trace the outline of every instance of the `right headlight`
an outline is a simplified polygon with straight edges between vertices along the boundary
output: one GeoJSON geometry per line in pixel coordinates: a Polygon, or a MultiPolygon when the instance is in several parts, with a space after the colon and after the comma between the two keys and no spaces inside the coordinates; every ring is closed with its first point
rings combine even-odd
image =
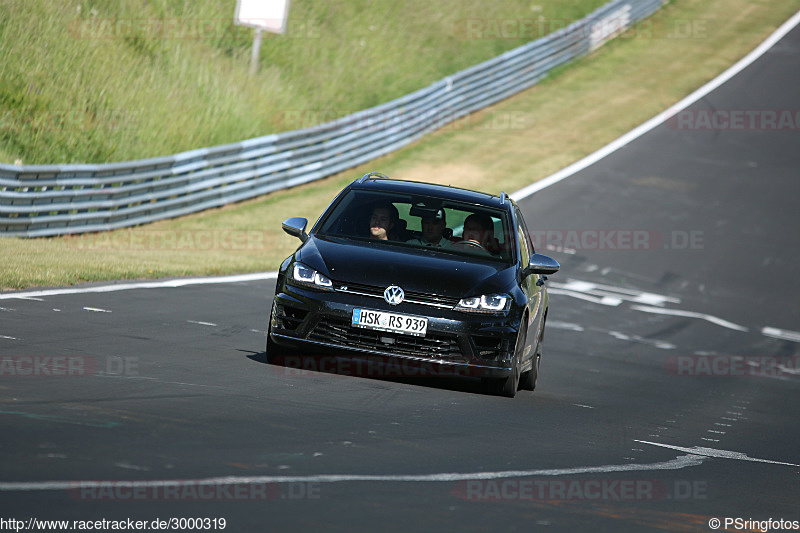
{"type": "Polygon", "coordinates": [[[300,262],[296,262],[293,267],[292,274],[292,280],[297,284],[321,290],[333,290],[333,285],[331,280],[317,271],[300,262]]]}
{"type": "Polygon", "coordinates": [[[510,296],[503,294],[491,294],[474,297],[461,299],[454,309],[458,311],[477,313],[502,314],[509,310],[511,300],[510,296]]]}

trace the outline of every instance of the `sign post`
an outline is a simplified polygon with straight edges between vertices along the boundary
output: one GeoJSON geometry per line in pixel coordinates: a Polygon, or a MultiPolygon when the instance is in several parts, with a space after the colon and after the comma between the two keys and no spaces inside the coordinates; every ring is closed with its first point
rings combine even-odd
{"type": "Polygon", "coordinates": [[[251,56],[250,72],[254,75],[257,71],[263,30],[283,35],[286,30],[290,0],[237,0],[236,12],[234,21],[236,25],[246,26],[256,28],[251,56]]]}

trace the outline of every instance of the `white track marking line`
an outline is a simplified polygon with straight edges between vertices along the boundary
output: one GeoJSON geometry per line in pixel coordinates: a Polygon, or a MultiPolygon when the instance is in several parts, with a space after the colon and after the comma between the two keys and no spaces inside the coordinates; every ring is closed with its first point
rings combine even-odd
{"type": "Polygon", "coordinates": [[[678,113],[702,98],[728,81],[757,60],[795,27],[800,23],[800,10],[788,20],[754,50],[720,75],[669,108],[597,151],[569,166],[510,195],[515,201],[519,201],[568,177],[575,174],[602,159],[664,123],[678,113]]]}
{"type": "Polygon", "coordinates": [[[786,462],[775,461],[750,457],[743,453],[702,447],[697,447],[689,448],[639,440],[636,440],[636,442],[667,448],[706,457],[721,458],[763,463],[783,465],[787,466],[800,467],[800,465],[786,462]]]}
{"type": "Polygon", "coordinates": [[[111,313],[112,311],[99,308],[85,307],[83,307],[83,310],[86,310],[92,312],[96,312],[111,313]]]}
{"type": "MultiPolygon", "coordinates": [[[[677,298],[620,287],[598,284],[581,280],[569,279],[566,283],[550,282],[548,290],[551,294],[569,296],[602,305],[613,306],[619,306],[624,301],[640,303],[644,302],[662,305],[667,302],[674,303],[680,303],[681,299],[677,298]]],[[[712,315],[697,312],[656,307],[645,305],[632,305],[630,309],[643,312],[702,319],[720,326],[739,331],[746,332],[750,329],[712,315]]],[[[773,333],[780,330],[773,328],[764,328],[773,333]]],[[[795,332],[783,332],[786,336],[779,338],[785,338],[795,332]]],[[[800,334],[797,334],[799,343],[800,341],[800,334]]]]}
{"type": "Polygon", "coordinates": [[[628,301],[636,303],[662,306],[666,303],[679,303],[682,301],[678,298],[621,287],[606,285],[574,279],[569,279],[564,283],[560,283],[556,281],[551,281],[548,287],[562,291],[568,291],[571,293],[581,293],[586,295],[603,299],[600,303],[608,305],[620,305],[617,303],[609,304],[608,302],[628,301]]]}
{"type": "Polygon", "coordinates": [[[763,327],[762,330],[762,334],[766,336],[796,342],[800,342],[800,332],[798,332],[787,330],[782,330],[777,328],[769,327],[763,327]]]}
{"type": "Polygon", "coordinates": [[[551,294],[568,296],[598,304],[603,305],[616,307],[622,304],[622,300],[621,299],[604,296],[600,298],[592,296],[579,292],[572,291],[555,288],[551,288],[547,290],[551,294]]]}
{"type": "Polygon", "coordinates": [[[668,342],[660,340],[647,339],[637,335],[628,335],[615,331],[608,331],[608,334],[617,339],[620,340],[649,345],[661,349],[669,350],[678,348],[677,346],[668,342]]]}
{"type": "Polygon", "coordinates": [[[232,283],[273,279],[277,278],[277,271],[230,276],[180,279],[152,282],[123,283],[88,287],[73,287],[23,292],[0,293],[0,300],[11,299],[37,299],[41,297],[59,295],[114,292],[126,290],[141,289],[175,288],[193,285],[215,284],[232,283]]]}
{"type": "Polygon", "coordinates": [[[214,323],[200,321],[188,320],[186,321],[189,323],[201,325],[217,327],[218,325],[214,323]]]}
{"type": "Polygon", "coordinates": [[[552,328],[571,331],[579,332],[583,332],[585,328],[578,324],[553,320],[547,321],[547,327],[552,328]]]}
{"type": "Polygon", "coordinates": [[[631,309],[644,312],[674,316],[681,316],[689,318],[696,318],[705,320],[712,323],[726,328],[744,332],[749,331],[747,327],[741,326],[714,316],[697,312],[650,307],[647,306],[633,305],[631,309]]]}
{"type": "MultiPolygon", "coordinates": [[[[307,482],[328,483],[365,481],[370,482],[446,482],[540,476],[560,476],[591,473],[602,473],[671,470],[676,470],[700,465],[705,460],[702,455],[688,454],[669,461],[647,464],[629,464],[557,469],[519,470],[491,472],[457,473],[443,473],[408,475],[379,475],[329,474],[302,476],[229,476],[193,479],[155,480],[136,480],[124,481],[126,487],[156,487],[190,485],[205,485],[307,482]]],[[[0,492],[65,490],[98,487],[105,487],[121,482],[117,481],[78,480],[68,481],[0,482],[0,492]]]]}

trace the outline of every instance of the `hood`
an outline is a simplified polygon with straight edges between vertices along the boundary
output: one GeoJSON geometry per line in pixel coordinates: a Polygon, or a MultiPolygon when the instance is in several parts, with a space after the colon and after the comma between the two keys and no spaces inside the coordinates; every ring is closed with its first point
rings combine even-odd
{"type": "Polygon", "coordinates": [[[514,267],[498,262],[432,251],[395,246],[378,243],[322,238],[312,235],[296,253],[296,259],[330,277],[334,282],[357,283],[381,287],[397,285],[407,291],[426,293],[458,298],[493,293],[508,292],[514,284],[514,267]]]}

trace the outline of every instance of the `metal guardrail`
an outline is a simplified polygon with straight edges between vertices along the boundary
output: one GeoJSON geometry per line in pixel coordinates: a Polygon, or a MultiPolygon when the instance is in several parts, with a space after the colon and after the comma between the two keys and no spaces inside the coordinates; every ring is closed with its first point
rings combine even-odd
{"type": "Polygon", "coordinates": [[[332,175],[401,148],[434,130],[532,86],[553,68],[593,50],[661,7],[663,0],[614,0],[568,27],[455,74],[401,98],[321,125],[158,158],[107,164],[38,165],[18,166],[0,164],[0,236],[39,237],[109,230],[175,217],[243,200],[332,175]]]}

